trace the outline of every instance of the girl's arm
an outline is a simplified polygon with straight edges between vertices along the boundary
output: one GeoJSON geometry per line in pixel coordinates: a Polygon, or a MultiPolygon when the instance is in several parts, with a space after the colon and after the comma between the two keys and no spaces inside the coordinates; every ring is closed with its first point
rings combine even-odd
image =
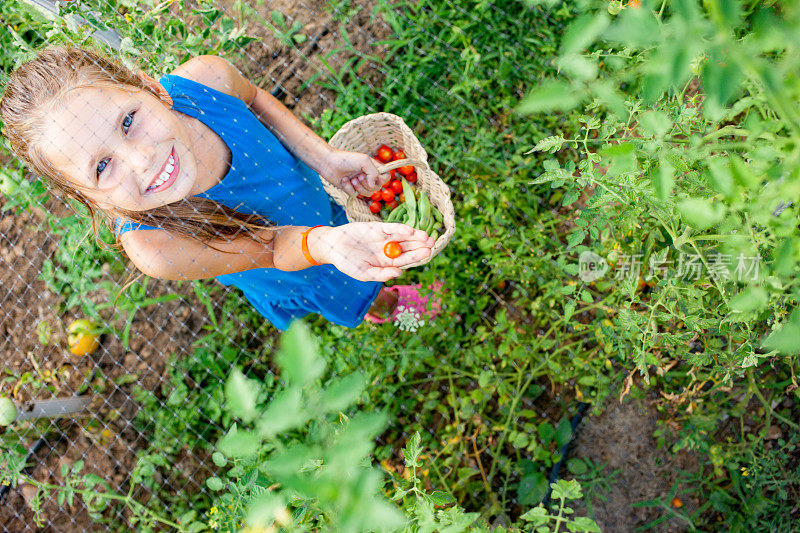
{"type": "Polygon", "coordinates": [[[379,175],[374,160],[366,154],[333,149],[328,143],[318,136],[272,95],[254,85],[247,79],[227,60],[218,56],[202,55],[187,61],[172,73],[194,80],[242,100],[256,117],[294,154],[331,183],[354,195],[358,193],[368,195],[377,190],[389,179],[388,175],[379,175]]]}
{"type": "MultiPolygon", "coordinates": [[[[278,228],[266,228],[259,234],[264,244],[244,236],[225,241],[218,239],[205,244],[195,239],[161,230],[133,230],[121,235],[120,240],[126,252],[138,269],[151,277],[174,280],[187,280],[208,278],[258,268],[276,268],[286,271],[302,270],[312,265],[301,251],[302,232],[309,228],[301,226],[286,226],[278,228]]],[[[371,223],[352,223],[337,227],[319,227],[309,232],[307,243],[310,256],[320,264],[330,263],[347,275],[363,281],[386,281],[402,274],[399,267],[429,257],[433,241],[423,232],[401,224],[371,223]],[[400,242],[404,253],[396,259],[389,259],[383,253],[383,245],[392,240],[400,242]]]]}
{"type": "Polygon", "coordinates": [[[253,114],[296,156],[331,183],[342,188],[351,195],[360,194],[368,195],[377,190],[389,179],[388,175],[379,175],[374,161],[366,154],[335,149],[301,122],[294,114],[272,95],[250,83],[254,95],[252,100],[245,100],[253,114]]]}

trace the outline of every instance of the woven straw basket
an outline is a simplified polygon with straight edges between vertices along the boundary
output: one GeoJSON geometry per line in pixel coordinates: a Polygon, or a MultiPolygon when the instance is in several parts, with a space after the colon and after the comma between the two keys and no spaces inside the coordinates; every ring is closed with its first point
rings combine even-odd
{"type": "MultiPolygon", "coordinates": [[[[413,165],[418,173],[417,188],[427,193],[431,202],[442,214],[444,230],[435,242],[430,255],[427,259],[402,267],[403,269],[424,265],[445,248],[455,232],[454,208],[450,196],[450,190],[437,174],[432,171],[427,162],[427,154],[410,129],[400,117],[389,113],[376,113],[359,117],[347,123],[334,135],[329,143],[334,149],[374,154],[383,143],[393,148],[403,150],[408,158],[377,166],[378,172],[382,174],[405,165],[413,165]]],[[[326,193],[345,209],[349,222],[382,221],[381,217],[371,212],[366,202],[356,197],[348,195],[345,191],[321,178],[326,193]]]]}

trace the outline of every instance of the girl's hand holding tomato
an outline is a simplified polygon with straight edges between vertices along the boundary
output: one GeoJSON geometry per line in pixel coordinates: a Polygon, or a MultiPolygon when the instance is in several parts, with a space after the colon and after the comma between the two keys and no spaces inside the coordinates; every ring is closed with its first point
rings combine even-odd
{"type": "Polygon", "coordinates": [[[430,256],[435,241],[424,232],[403,224],[374,222],[355,222],[336,227],[318,228],[308,234],[308,244],[311,255],[318,261],[332,264],[343,273],[362,281],[386,281],[402,275],[401,267],[425,259],[430,256]],[[393,241],[400,245],[401,252],[397,257],[389,258],[384,251],[387,244],[393,241]]]}
{"type": "Polygon", "coordinates": [[[346,151],[330,148],[319,174],[335,186],[339,187],[349,194],[354,196],[358,194],[369,196],[374,192],[380,190],[382,186],[389,178],[389,174],[378,174],[377,167],[380,162],[363,153],[346,151]]]}

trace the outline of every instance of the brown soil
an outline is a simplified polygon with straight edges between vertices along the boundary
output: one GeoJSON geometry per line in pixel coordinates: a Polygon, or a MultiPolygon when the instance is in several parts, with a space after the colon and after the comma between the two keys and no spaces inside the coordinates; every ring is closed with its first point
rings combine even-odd
{"type": "MultiPolygon", "coordinates": [[[[61,466],[85,460],[84,473],[96,473],[115,489],[127,490],[127,477],[137,460],[136,453],[148,444],[132,424],[138,408],[131,395],[135,384],[157,394],[166,382],[167,355],[191,356],[193,342],[205,333],[202,328],[209,321],[190,284],[154,281],[148,285],[148,297],[179,293],[183,298],[148,307],[136,313],[131,330],[131,347],[126,351],[119,338],[106,334],[100,350],[90,357],[76,358],[66,348],[66,326],[77,317],[78,309],[62,313],[63,297],[49,291],[40,276],[44,264],[59,246],[58,238],[50,233],[43,210],[18,213],[0,210],[0,349],[4,356],[0,395],[12,396],[16,404],[72,395],[94,374],[92,384],[98,393],[86,415],[72,420],[53,420],[17,426],[16,432],[28,427],[20,442],[27,448],[43,433],[48,440],[31,462],[34,479],[56,485],[62,485],[61,466]],[[50,331],[50,340],[44,345],[37,334],[38,324],[45,324],[50,331]]],[[[256,20],[247,21],[246,32],[260,38],[246,48],[247,62],[235,64],[249,79],[267,91],[277,90],[277,97],[299,117],[315,117],[333,105],[333,94],[311,82],[315,75],[326,72],[321,57],[338,72],[356,54],[347,50],[340,30],[345,29],[358,55],[383,56],[382,49],[376,42],[391,33],[387,24],[371,14],[372,1],[354,1],[343,27],[331,14],[325,1],[290,2],[286,0],[255,8],[269,22],[274,9],[284,14],[289,26],[298,21],[307,40],[295,47],[282,44],[269,27],[256,20]]],[[[10,491],[0,509],[0,525],[3,531],[89,531],[106,529],[92,522],[80,498],[62,508],[51,494],[42,505],[42,528],[34,524],[34,516],[26,502],[36,494],[32,486],[23,486],[10,491]]],[[[186,458],[168,481],[172,488],[196,492],[209,474],[202,465],[209,462],[187,449],[186,458]]],[[[376,84],[381,72],[367,61],[356,73],[367,83],[376,84]]],[[[231,17],[236,18],[232,0],[219,0],[218,5],[231,17]]],[[[96,302],[108,301],[108,291],[99,289],[88,296],[96,302]]],[[[46,206],[60,216],[68,213],[62,203],[53,201],[46,206]]],[[[111,279],[118,287],[126,277],[126,273],[111,279]]],[[[11,430],[6,430],[3,440],[10,443],[11,430]]],[[[220,290],[216,298],[224,298],[225,290],[220,290]]],[[[124,522],[124,510],[118,518],[124,522]]]]}
{"type": "MultiPolygon", "coordinates": [[[[346,79],[355,76],[366,84],[377,86],[383,76],[378,65],[371,61],[359,62],[364,58],[384,58],[386,49],[378,42],[391,34],[392,30],[384,20],[373,13],[376,4],[371,0],[354,0],[342,11],[321,0],[279,0],[247,2],[257,13],[256,17],[248,16],[235,9],[236,0],[217,0],[217,6],[228,16],[243,23],[246,35],[258,38],[243,49],[245,61],[231,59],[245,76],[264,90],[274,92],[279,100],[299,117],[317,117],[326,109],[335,109],[335,94],[319,85],[343,71],[346,79]],[[272,16],[273,11],[281,13],[284,17],[283,28],[272,16]],[[298,42],[287,35],[303,36],[304,41],[298,42]],[[350,45],[345,40],[343,33],[347,34],[350,45]],[[290,32],[293,27],[299,27],[294,33],[290,32]],[[354,73],[353,65],[359,65],[354,73]]],[[[175,14],[187,19],[187,25],[191,25],[191,2],[187,2],[187,7],[182,14],[176,10],[175,14]]]]}
{"type": "MultiPolygon", "coordinates": [[[[57,238],[48,232],[42,211],[24,212],[16,216],[6,211],[0,222],[0,330],[6,380],[0,386],[0,394],[12,397],[19,406],[29,401],[71,396],[94,375],[91,383],[96,393],[87,414],[72,420],[66,419],[19,423],[6,430],[4,442],[18,434],[24,447],[31,446],[38,436],[47,435],[47,442],[32,461],[34,479],[56,485],[62,485],[61,467],[83,459],[86,465],[83,472],[98,474],[115,489],[121,489],[136,461],[136,451],[146,446],[142,435],[131,425],[138,408],[132,397],[133,383],[157,392],[164,382],[167,354],[190,355],[192,344],[207,321],[188,284],[181,286],[166,281],[149,285],[150,298],[175,292],[184,298],[148,307],[136,313],[133,323],[130,349],[126,350],[117,336],[105,335],[99,351],[91,356],[75,357],[66,347],[65,325],[78,316],[79,309],[61,312],[64,298],[49,291],[40,276],[43,264],[58,246],[57,238]],[[37,325],[44,323],[52,330],[49,341],[44,345],[36,333],[37,325]],[[127,377],[133,378],[126,384],[116,385],[127,377]]],[[[60,507],[52,496],[44,502],[42,516],[49,531],[91,531],[91,520],[79,498],[70,506],[60,507]]],[[[4,531],[37,530],[32,513],[24,501],[36,494],[32,486],[10,491],[6,501],[0,508],[0,521],[4,531]]],[[[107,292],[98,289],[88,296],[99,301],[108,298],[107,292]]],[[[50,209],[64,213],[63,205],[53,202],[50,209]]],[[[192,477],[201,481],[205,476],[199,473],[192,477]]]]}
{"type": "MultiPolygon", "coordinates": [[[[678,483],[680,471],[695,472],[699,469],[698,459],[694,453],[681,451],[676,454],[657,449],[653,433],[656,429],[656,421],[660,418],[651,400],[625,399],[622,404],[611,395],[602,414],[586,416],[578,427],[577,434],[570,456],[588,460],[597,465],[605,464],[601,470],[607,475],[619,471],[609,482],[610,490],[600,492],[601,496],[591,499],[592,514],[584,504],[574,505],[577,515],[591,516],[604,533],[626,533],[667,515],[665,507],[659,505],[636,507],[632,505],[642,502],[661,501],[668,508],[675,510],[671,505],[673,497],[679,496],[683,505],[681,511],[690,515],[699,508],[696,499],[680,494],[688,486],[678,483]]],[[[673,517],[647,531],[680,532],[688,530],[686,521],[673,517]]]]}

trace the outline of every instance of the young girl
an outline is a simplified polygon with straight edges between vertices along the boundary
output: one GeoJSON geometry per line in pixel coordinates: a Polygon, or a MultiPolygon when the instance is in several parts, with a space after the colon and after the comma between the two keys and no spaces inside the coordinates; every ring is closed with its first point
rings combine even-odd
{"type": "Polygon", "coordinates": [[[279,329],[287,328],[291,320],[315,312],[342,326],[355,327],[366,317],[378,323],[404,305],[432,316],[416,286],[383,287],[383,282],[401,275],[400,267],[428,257],[434,240],[422,231],[398,223],[347,223],[343,210],[328,199],[318,175],[354,194],[370,195],[385,182],[369,155],[332,149],[268,93],[250,84],[227,60],[211,55],[191,59],[157,82],[139,70],[136,74],[91,50],[51,46],[13,73],[0,104],[3,131],[16,155],[61,192],[87,206],[97,235],[98,214],[114,230],[119,242],[138,269],[155,278],[182,280],[216,277],[222,284],[238,286],[260,313],[279,329]],[[394,260],[382,251],[388,241],[399,241],[404,252],[394,260]]]}

